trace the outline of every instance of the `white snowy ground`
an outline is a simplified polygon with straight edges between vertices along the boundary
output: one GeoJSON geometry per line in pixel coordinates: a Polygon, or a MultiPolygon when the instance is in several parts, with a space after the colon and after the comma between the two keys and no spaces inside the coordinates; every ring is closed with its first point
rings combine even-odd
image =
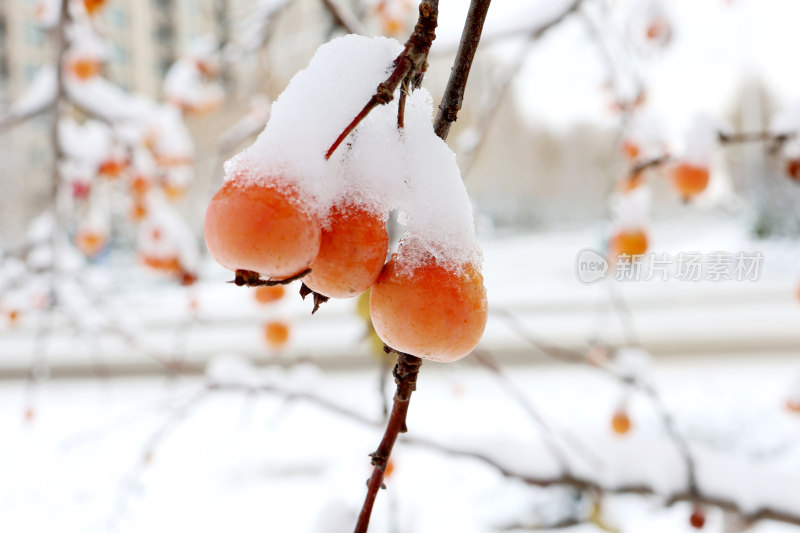
{"type": "MultiPolygon", "coordinates": [[[[181,415],[179,409],[204,386],[199,378],[113,378],[106,380],[52,380],[31,394],[22,383],[4,383],[0,390],[0,473],[0,531],[78,533],[107,532],[350,532],[356,507],[360,505],[369,468],[367,454],[378,444],[379,431],[299,400],[290,402],[268,395],[250,397],[234,392],[215,392],[181,415]],[[27,398],[34,398],[34,423],[24,424],[22,413],[27,398]],[[155,443],[149,464],[141,466],[148,443],[155,443]]],[[[731,494],[748,503],[769,497],[800,513],[800,418],[781,409],[790,376],[798,371],[797,359],[764,356],[734,363],[724,358],[672,359],[656,364],[656,382],[700,462],[700,487],[731,494]]],[[[500,531],[503,527],[559,517],[570,495],[557,489],[537,489],[504,478],[493,469],[472,459],[458,459],[417,446],[400,445],[395,457],[396,468],[376,506],[372,532],[461,533],[500,531]]],[[[558,431],[569,430],[603,460],[592,472],[609,482],[645,477],[667,493],[681,483],[681,468],[648,401],[636,396],[630,407],[635,430],[627,437],[612,436],[608,422],[623,393],[618,385],[592,369],[554,366],[510,367],[507,373],[558,431]]],[[[537,429],[490,375],[467,360],[451,365],[425,364],[410,412],[410,434],[462,449],[483,451],[521,472],[546,476],[557,467],[544,449],[537,429]]],[[[285,374],[279,383],[299,385],[373,420],[379,417],[376,369],[319,374],[303,368],[285,374]]],[[[625,533],[689,531],[687,504],[663,508],[658,499],[627,496],[607,499],[603,521],[625,533]]],[[[752,530],[765,533],[798,531],[791,527],[761,521],[752,530]]],[[[723,531],[721,514],[711,510],[706,532],[723,531]]],[[[594,526],[584,525],[570,531],[598,531],[594,526]]]]}

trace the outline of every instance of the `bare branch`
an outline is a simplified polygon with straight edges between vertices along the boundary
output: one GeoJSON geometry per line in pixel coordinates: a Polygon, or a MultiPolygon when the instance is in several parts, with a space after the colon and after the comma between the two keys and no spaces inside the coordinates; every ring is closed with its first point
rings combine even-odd
{"type": "Polygon", "coordinates": [[[335,4],[333,0],[321,0],[322,4],[331,16],[336,24],[345,30],[347,33],[354,34],[364,35],[365,31],[360,22],[350,13],[344,10],[339,6],[335,4]]]}
{"type": "MultiPolygon", "coordinates": [[[[582,492],[616,494],[633,494],[647,496],[664,497],[657,488],[644,484],[623,484],[609,485],[590,478],[566,474],[553,477],[541,477],[519,472],[507,466],[505,462],[487,454],[444,444],[418,436],[404,435],[399,439],[403,444],[422,447],[452,457],[472,459],[483,463],[509,479],[516,479],[533,486],[544,487],[569,487],[582,492]]],[[[302,400],[352,421],[372,427],[381,427],[381,422],[312,393],[287,390],[273,384],[266,384],[253,387],[242,384],[222,384],[210,383],[208,387],[212,390],[226,391],[241,391],[248,394],[259,393],[274,394],[285,398],[302,400]]],[[[741,516],[750,521],[766,519],[800,526],[800,514],[765,507],[757,510],[745,510],[740,508],[739,504],[726,498],[699,491],[693,494],[688,491],[677,492],[667,497],[665,502],[668,506],[679,502],[690,501],[700,505],[714,506],[741,516]]]]}
{"type": "Polygon", "coordinates": [[[325,158],[329,159],[343,141],[373,109],[379,105],[385,105],[393,100],[395,92],[401,83],[413,90],[420,86],[428,65],[427,59],[430,48],[435,37],[435,31],[438,21],[438,0],[422,0],[419,6],[419,18],[414,30],[406,43],[403,51],[394,61],[394,69],[388,78],[377,86],[376,92],[358,114],[345,128],[331,146],[326,153],[325,158]]]}
{"type": "Polygon", "coordinates": [[[441,138],[446,140],[452,123],[457,120],[457,116],[462,104],[466,85],[477,48],[479,44],[485,20],[491,0],[472,0],[464,26],[459,46],[445,92],[440,103],[434,125],[434,131],[441,138]]]}
{"type": "Polygon", "coordinates": [[[406,419],[412,393],[416,388],[417,377],[422,360],[412,355],[400,352],[396,352],[398,356],[396,365],[393,373],[397,386],[392,409],[386,427],[383,437],[376,451],[371,455],[372,459],[373,471],[368,481],[368,488],[366,497],[355,528],[354,533],[367,533],[374,501],[380,488],[384,488],[383,483],[386,468],[393,448],[399,434],[407,432],[406,419]]]}

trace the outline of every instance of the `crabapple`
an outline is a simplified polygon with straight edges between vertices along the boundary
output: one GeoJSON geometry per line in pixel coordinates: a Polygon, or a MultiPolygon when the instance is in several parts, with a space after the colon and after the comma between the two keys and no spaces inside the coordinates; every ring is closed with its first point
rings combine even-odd
{"type": "Polygon", "coordinates": [[[699,166],[688,163],[680,163],[673,168],[672,173],[673,183],[685,201],[688,201],[695,196],[701,193],[707,188],[709,181],[709,169],[704,166],[699,166]]]}
{"type": "Polygon", "coordinates": [[[320,225],[317,219],[302,206],[298,191],[290,186],[281,186],[274,181],[267,184],[255,183],[248,180],[233,179],[227,182],[214,196],[209,203],[205,217],[204,230],[206,244],[212,256],[224,267],[230,270],[249,270],[270,278],[285,279],[306,270],[319,253],[321,234],[320,225]]]}
{"type": "Polygon", "coordinates": [[[271,303],[281,299],[285,293],[284,287],[280,285],[276,285],[274,286],[260,286],[255,289],[254,296],[257,302],[263,304],[271,303]]]}
{"type": "Polygon", "coordinates": [[[370,313],[374,327],[379,337],[389,346],[405,353],[440,362],[454,361],[465,356],[475,348],[484,331],[488,314],[487,297],[481,273],[470,262],[457,267],[439,262],[430,254],[419,261],[410,262],[403,257],[404,249],[400,249],[385,266],[371,290],[370,303],[370,313]]]}
{"type": "Polygon", "coordinates": [[[363,206],[346,203],[337,205],[330,210],[326,226],[322,229],[319,253],[310,266],[311,272],[305,277],[304,282],[310,289],[325,296],[339,298],[347,298],[357,296],[369,288],[375,281],[380,273],[386,258],[389,240],[383,218],[363,206]]]}
{"type": "Polygon", "coordinates": [[[265,323],[263,331],[265,339],[268,345],[276,349],[284,347],[288,342],[290,331],[288,324],[280,321],[272,321],[265,323]]]}
{"type": "Polygon", "coordinates": [[[610,244],[611,256],[618,256],[624,255],[632,257],[640,256],[647,252],[648,246],[648,237],[646,232],[642,230],[622,230],[613,237],[610,244]]]}
{"type": "Polygon", "coordinates": [[[625,410],[620,409],[616,411],[612,417],[611,421],[611,425],[612,429],[615,433],[619,435],[623,435],[627,434],[630,430],[632,426],[630,418],[625,410]]]}

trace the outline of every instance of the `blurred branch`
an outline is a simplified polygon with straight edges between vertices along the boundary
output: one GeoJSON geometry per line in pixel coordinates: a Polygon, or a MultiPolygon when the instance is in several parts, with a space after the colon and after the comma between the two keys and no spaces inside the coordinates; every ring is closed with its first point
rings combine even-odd
{"type": "Polygon", "coordinates": [[[332,18],[335,23],[342,28],[349,34],[357,34],[362,35],[366,34],[365,30],[359,21],[350,13],[344,10],[332,0],[321,0],[321,2],[332,18]]]}
{"type": "Polygon", "coordinates": [[[526,396],[503,371],[496,359],[486,349],[475,349],[472,354],[473,359],[493,374],[506,394],[525,411],[534,424],[543,433],[543,441],[548,450],[560,463],[562,471],[566,473],[570,473],[570,465],[565,454],[558,446],[558,441],[562,440],[583,460],[592,467],[596,467],[604,461],[577,440],[562,434],[551,427],[530,400],[526,396]]]}
{"type": "MultiPolygon", "coordinates": [[[[551,487],[568,487],[587,493],[625,494],[664,497],[656,487],[640,483],[607,484],[591,478],[564,473],[554,477],[538,476],[516,470],[508,464],[512,461],[507,457],[497,457],[484,453],[444,444],[418,436],[403,435],[399,440],[405,444],[425,448],[452,457],[476,460],[490,467],[509,479],[515,479],[530,485],[544,488],[551,487]]],[[[367,416],[310,392],[288,390],[274,384],[264,384],[255,386],[233,383],[212,383],[208,384],[209,390],[220,391],[238,391],[248,394],[260,393],[271,394],[286,398],[302,400],[347,419],[371,427],[381,427],[382,423],[367,416]]],[[[689,491],[681,491],[668,496],[664,499],[665,505],[670,506],[678,502],[689,501],[702,505],[714,506],[736,514],[748,521],[765,520],[772,520],[800,526],[800,513],[792,513],[767,507],[748,511],[731,499],[698,490],[693,493],[689,491]]]]}
{"type": "Polygon", "coordinates": [[[523,324],[512,314],[506,310],[500,310],[500,314],[504,316],[514,331],[535,348],[549,356],[572,363],[585,364],[598,369],[623,384],[633,387],[648,397],[651,403],[656,410],[669,437],[682,457],[686,469],[687,483],[687,493],[691,495],[698,495],[698,491],[696,475],[696,464],[686,439],[678,429],[674,418],[665,405],[655,387],[634,375],[624,375],[610,363],[607,357],[591,358],[586,354],[559,349],[542,343],[534,339],[526,330],[523,324]]]}

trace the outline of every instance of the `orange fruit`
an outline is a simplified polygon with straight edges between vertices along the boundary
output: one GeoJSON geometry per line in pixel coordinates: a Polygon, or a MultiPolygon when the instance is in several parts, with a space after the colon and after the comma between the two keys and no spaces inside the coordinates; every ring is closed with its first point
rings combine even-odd
{"type": "Polygon", "coordinates": [[[708,185],[710,176],[708,167],[702,166],[698,166],[687,163],[680,163],[673,168],[672,173],[673,183],[685,201],[689,200],[695,196],[705,191],[708,185]]]}
{"type": "Polygon", "coordinates": [[[614,432],[619,435],[624,435],[628,433],[631,429],[632,425],[631,421],[627,413],[623,410],[619,410],[614,413],[611,422],[611,427],[614,432]]]}
{"type": "Polygon", "coordinates": [[[402,249],[385,266],[371,290],[370,303],[370,314],[376,333],[388,346],[405,353],[440,362],[454,361],[465,356],[475,348],[483,334],[487,320],[488,306],[482,275],[472,264],[465,264],[457,271],[453,266],[439,263],[431,255],[417,264],[410,264],[402,258],[402,249]]]}
{"type": "Polygon", "coordinates": [[[279,285],[274,286],[262,286],[256,287],[254,294],[256,301],[262,304],[268,304],[279,300],[284,296],[285,292],[284,286],[279,285]]]}
{"type": "Polygon", "coordinates": [[[284,279],[297,274],[308,268],[319,252],[321,232],[318,220],[301,205],[299,194],[293,187],[280,187],[276,184],[263,185],[241,180],[230,180],[214,196],[210,202],[205,216],[204,231],[206,244],[212,256],[224,267],[230,270],[244,270],[256,272],[270,278],[284,279]]]}
{"type": "Polygon", "coordinates": [[[267,344],[273,348],[283,348],[288,343],[290,331],[288,324],[278,321],[269,321],[264,326],[264,334],[267,344]]]}
{"type": "Polygon", "coordinates": [[[326,227],[322,229],[319,253],[310,266],[311,272],[302,280],[310,289],[325,296],[339,298],[347,298],[356,296],[367,290],[376,280],[382,269],[387,255],[389,239],[383,218],[364,207],[351,204],[334,206],[330,211],[326,227]]]}
{"type": "Polygon", "coordinates": [[[616,234],[612,239],[610,245],[611,256],[620,256],[624,255],[632,257],[640,256],[647,252],[648,248],[648,237],[646,232],[642,230],[623,230],[616,234]]]}

